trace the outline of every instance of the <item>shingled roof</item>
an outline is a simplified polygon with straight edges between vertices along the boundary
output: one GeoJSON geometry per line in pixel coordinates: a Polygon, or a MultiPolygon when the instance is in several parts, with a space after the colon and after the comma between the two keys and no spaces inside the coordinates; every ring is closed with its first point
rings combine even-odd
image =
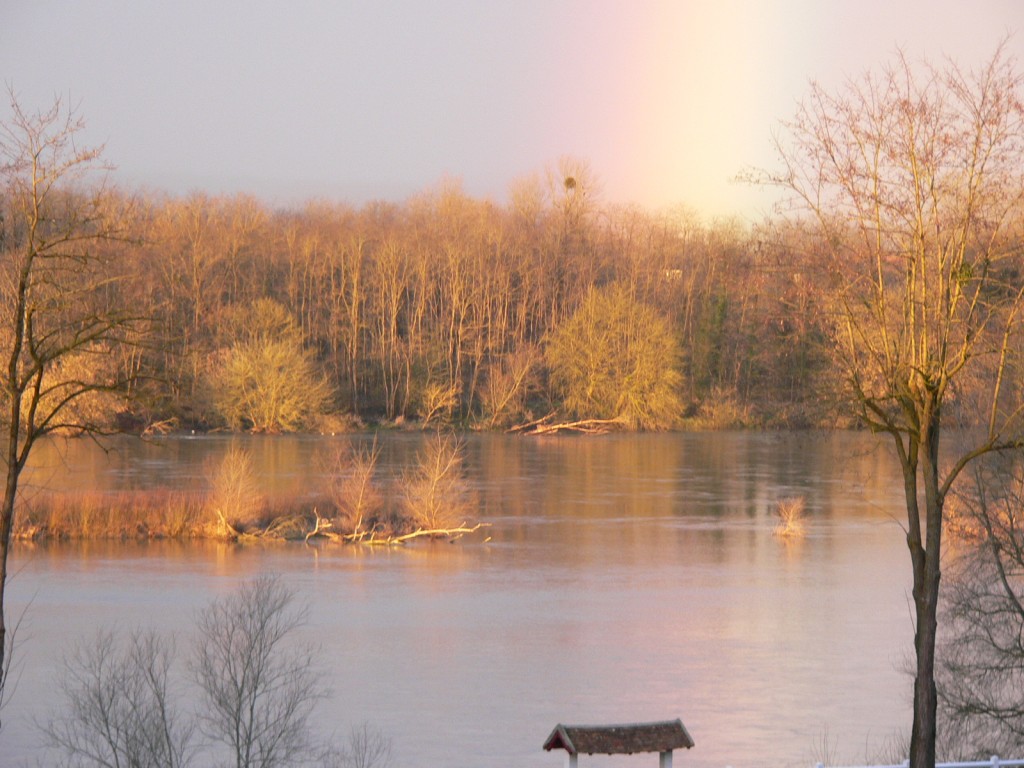
{"type": "Polygon", "coordinates": [[[557,724],[542,748],[548,751],[555,749],[564,749],[571,754],[629,754],[645,752],[665,752],[680,748],[693,748],[694,742],[680,720],[671,721],[605,726],[579,726],[557,724]]]}

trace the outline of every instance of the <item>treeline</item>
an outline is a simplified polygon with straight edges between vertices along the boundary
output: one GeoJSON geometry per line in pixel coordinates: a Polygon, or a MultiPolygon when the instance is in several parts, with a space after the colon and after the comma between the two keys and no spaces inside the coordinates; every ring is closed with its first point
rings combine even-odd
{"type": "Polygon", "coordinates": [[[134,382],[131,399],[116,408],[132,424],[257,430],[342,429],[349,423],[414,421],[500,428],[556,413],[559,417],[619,419],[634,427],[804,425],[821,422],[819,380],[826,367],[814,305],[822,289],[794,248],[775,246],[776,236],[729,221],[706,224],[685,213],[655,213],[598,204],[583,171],[567,169],[555,183],[527,182],[515,189],[507,206],[471,198],[451,184],[399,204],[373,203],[358,207],[316,201],[298,209],[276,210],[248,196],[120,197],[116,206],[122,236],[99,246],[111,250],[109,299],[147,321],[136,342],[107,361],[134,382]],[[584,350],[552,344],[559,334],[587,339],[584,350]],[[579,314],[589,299],[606,304],[590,320],[579,314]],[[664,406],[648,415],[635,410],[656,399],[664,406]]]}

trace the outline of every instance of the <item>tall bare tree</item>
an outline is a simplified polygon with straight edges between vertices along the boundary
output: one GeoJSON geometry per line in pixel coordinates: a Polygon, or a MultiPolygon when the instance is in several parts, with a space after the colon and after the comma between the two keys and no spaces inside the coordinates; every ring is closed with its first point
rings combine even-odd
{"type": "Polygon", "coordinates": [[[110,349],[125,343],[137,324],[119,302],[110,300],[119,279],[104,242],[122,238],[121,220],[103,184],[87,186],[93,173],[104,170],[100,149],[83,148],[78,137],[84,126],[82,120],[58,98],[47,110],[26,111],[10,91],[10,117],[0,124],[0,355],[0,385],[3,401],[3,494],[0,503],[0,669],[3,665],[6,634],[4,599],[9,551],[20,476],[38,439],[49,433],[94,431],[99,427],[84,415],[91,411],[74,407],[93,392],[115,391],[123,385],[122,374],[108,366],[75,365],[75,375],[68,375],[66,362],[109,354],[110,349]]]}
{"type": "Polygon", "coordinates": [[[926,768],[935,764],[936,713],[935,648],[945,501],[959,475],[978,457],[1020,444],[1021,333],[1024,202],[1024,107],[1021,76],[1001,46],[981,69],[969,72],[950,62],[943,67],[912,63],[902,56],[879,74],[868,74],[833,93],[816,84],[775,143],[784,170],[765,179],[792,192],[792,216],[815,236],[817,250],[830,265],[835,299],[831,333],[837,363],[844,375],[848,408],[870,429],[889,435],[902,471],[906,508],[906,536],[912,566],[916,663],[910,757],[912,768],[926,768]],[[981,428],[944,440],[946,427],[967,424],[981,428]]]}
{"type": "Polygon", "coordinates": [[[973,465],[967,482],[957,491],[949,518],[954,543],[947,555],[947,571],[939,646],[939,694],[940,732],[957,746],[954,759],[981,759],[993,754],[1015,754],[1024,746],[1024,473],[1019,452],[989,456],[973,465]]]}
{"type": "Polygon", "coordinates": [[[294,605],[293,593],[275,577],[263,576],[242,585],[238,591],[211,603],[197,618],[199,638],[191,670],[202,693],[199,726],[210,738],[226,747],[230,755],[225,764],[239,768],[277,768],[281,766],[310,764],[317,750],[309,718],[317,702],[326,697],[326,688],[320,683],[314,647],[291,641],[306,619],[304,607],[294,605]]]}

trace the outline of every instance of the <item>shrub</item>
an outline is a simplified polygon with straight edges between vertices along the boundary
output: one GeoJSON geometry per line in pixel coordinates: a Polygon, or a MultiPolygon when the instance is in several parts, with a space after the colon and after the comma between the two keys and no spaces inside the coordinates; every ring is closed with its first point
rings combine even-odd
{"type": "Polygon", "coordinates": [[[220,353],[212,375],[212,396],[214,408],[233,429],[249,429],[256,432],[286,432],[300,430],[325,411],[330,401],[331,393],[329,385],[318,369],[312,352],[304,347],[301,331],[283,307],[270,300],[265,299],[257,302],[239,321],[234,342],[220,353]]]}
{"type": "Polygon", "coordinates": [[[437,432],[424,446],[418,455],[417,465],[403,477],[401,482],[407,516],[414,527],[426,530],[443,530],[452,528],[464,523],[472,507],[461,472],[463,457],[463,445],[454,435],[437,432]]]}
{"type": "Polygon", "coordinates": [[[248,451],[233,444],[222,459],[208,468],[208,476],[211,488],[208,505],[216,517],[220,535],[228,538],[236,536],[240,529],[255,521],[265,509],[266,502],[259,490],[252,458],[248,451]]]}
{"type": "Polygon", "coordinates": [[[804,526],[805,500],[802,496],[778,499],[775,509],[775,513],[779,520],[774,530],[774,534],[781,537],[802,537],[805,532],[804,526]]]}
{"type": "Polygon", "coordinates": [[[347,446],[334,452],[326,457],[322,456],[317,459],[323,471],[330,475],[329,496],[332,505],[335,509],[342,534],[360,534],[368,527],[372,528],[384,506],[384,500],[376,478],[376,464],[381,451],[376,442],[370,447],[354,448],[347,446]]]}
{"type": "Polygon", "coordinates": [[[492,364],[489,368],[481,390],[481,402],[490,427],[507,426],[525,417],[527,398],[531,390],[535,385],[535,371],[538,367],[539,353],[534,346],[526,344],[492,364]]]}
{"type": "Polygon", "coordinates": [[[552,384],[568,411],[581,418],[619,419],[631,427],[641,429],[664,429],[676,424],[683,410],[679,393],[682,379],[678,366],[678,347],[669,323],[652,308],[636,300],[624,285],[614,285],[601,289],[592,289],[576,312],[549,336],[545,352],[552,384]]]}

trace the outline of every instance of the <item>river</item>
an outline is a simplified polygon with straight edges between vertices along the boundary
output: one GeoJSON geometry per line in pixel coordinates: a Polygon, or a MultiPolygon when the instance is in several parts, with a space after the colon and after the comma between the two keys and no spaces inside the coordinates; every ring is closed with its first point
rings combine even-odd
{"type": "MultiPolygon", "coordinates": [[[[20,681],[0,731],[0,764],[46,764],[36,726],[60,702],[53,679],[71,643],[104,627],[151,628],[174,635],[185,656],[196,610],[257,574],[277,573],[311,609],[302,637],[319,645],[332,695],[317,708],[317,729],[345,734],[351,725],[369,721],[392,738],[397,765],[437,768],[561,767],[564,755],[540,749],[555,724],[623,723],[681,718],[697,745],[676,757],[676,765],[699,767],[807,766],[818,760],[826,743],[831,757],[849,763],[871,758],[910,723],[910,678],[901,671],[912,638],[908,557],[899,523],[902,507],[897,470],[884,443],[864,433],[724,433],[547,437],[467,436],[465,474],[489,529],[454,543],[424,543],[392,549],[331,545],[233,545],[195,542],[20,544],[14,549],[9,586],[10,616],[24,615],[19,634],[20,681]],[[788,495],[806,498],[807,535],[789,542],[773,535],[773,503],[788,495]]],[[[229,437],[116,440],[106,452],[85,441],[44,445],[26,478],[32,487],[103,490],[202,487],[206,467],[232,443],[229,437]]],[[[323,486],[315,454],[336,444],[370,437],[246,437],[266,493],[295,495],[323,486]]],[[[421,438],[410,434],[382,435],[381,473],[394,476],[410,463],[421,438]]],[[[581,766],[655,765],[656,755],[609,759],[581,757],[581,766]]]]}

